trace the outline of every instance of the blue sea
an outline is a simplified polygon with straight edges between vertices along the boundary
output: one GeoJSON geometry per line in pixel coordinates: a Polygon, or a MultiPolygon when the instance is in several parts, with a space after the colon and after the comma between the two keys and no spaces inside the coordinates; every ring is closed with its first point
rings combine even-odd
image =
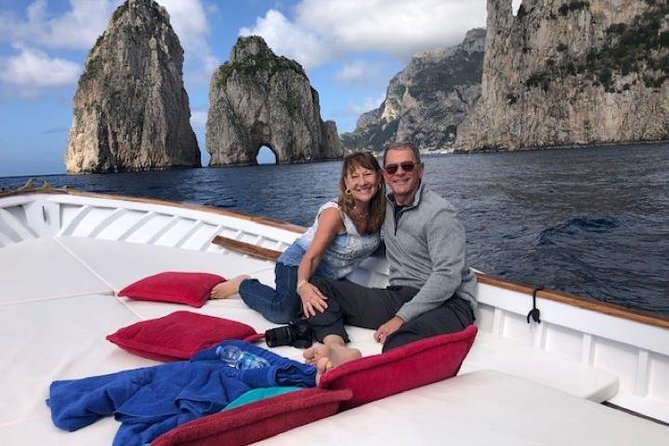
{"type": "MultiPolygon", "coordinates": [[[[565,292],[669,317],[669,144],[631,145],[493,153],[425,156],[425,181],[458,208],[467,230],[469,259],[472,266],[487,273],[515,281],[565,292]]],[[[321,202],[336,196],[341,161],[295,165],[206,168],[149,172],[88,175],[51,175],[42,177],[55,187],[64,186],[98,192],[109,192],[174,200],[232,209],[309,226],[321,202]]],[[[27,181],[27,177],[0,178],[0,188],[17,188],[27,181]]]]}

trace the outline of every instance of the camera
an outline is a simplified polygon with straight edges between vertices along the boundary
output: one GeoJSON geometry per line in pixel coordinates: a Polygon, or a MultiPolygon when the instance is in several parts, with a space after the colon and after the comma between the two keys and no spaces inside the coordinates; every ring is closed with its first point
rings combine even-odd
{"type": "Polygon", "coordinates": [[[270,329],[265,332],[265,341],[269,347],[274,347],[288,345],[298,348],[304,349],[310,347],[312,344],[313,335],[311,326],[303,319],[302,319],[292,321],[286,326],[270,329]]]}

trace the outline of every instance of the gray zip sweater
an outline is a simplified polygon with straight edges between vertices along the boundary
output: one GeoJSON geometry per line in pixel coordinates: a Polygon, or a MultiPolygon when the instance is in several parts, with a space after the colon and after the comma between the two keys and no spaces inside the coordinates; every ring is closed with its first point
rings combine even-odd
{"type": "Polygon", "coordinates": [[[389,264],[390,285],[412,287],[420,290],[413,299],[403,305],[397,313],[405,322],[425,312],[437,307],[454,295],[465,299],[476,311],[475,289],[476,279],[474,273],[467,265],[465,242],[465,230],[457,216],[457,212],[451,204],[421,183],[412,203],[403,208],[396,216],[394,210],[394,196],[388,193],[388,204],[385,223],[385,234],[386,254],[389,264]]]}

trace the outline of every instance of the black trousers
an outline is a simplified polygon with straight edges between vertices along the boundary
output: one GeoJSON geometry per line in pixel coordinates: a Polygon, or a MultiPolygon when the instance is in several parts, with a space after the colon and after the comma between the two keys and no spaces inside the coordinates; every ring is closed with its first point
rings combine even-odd
{"type": "MultiPolygon", "coordinates": [[[[323,312],[307,319],[314,331],[317,340],[321,343],[326,335],[340,335],[346,342],[350,342],[344,326],[346,324],[375,330],[396,315],[397,311],[420,291],[411,287],[390,286],[386,288],[369,288],[344,280],[332,280],[314,276],[311,281],[327,298],[328,308],[323,312]]],[[[382,350],[386,351],[420,339],[461,330],[474,322],[474,315],[470,305],[464,300],[458,297],[451,297],[440,306],[424,313],[403,324],[398,330],[387,337],[382,350]]]]}

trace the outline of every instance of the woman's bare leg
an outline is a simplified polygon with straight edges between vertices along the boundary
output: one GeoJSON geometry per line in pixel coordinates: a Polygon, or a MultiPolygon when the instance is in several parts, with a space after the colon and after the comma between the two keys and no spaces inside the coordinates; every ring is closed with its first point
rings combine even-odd
{"type": "Polygon", "coordinates": [[[218,284],[212,288],[210,295],[210,299],[224,299],[229,297],[239,292],[240,285],[242,281],[247,280],[252,278],[248,275],[240,275],[231,279],[218,284]]]}

